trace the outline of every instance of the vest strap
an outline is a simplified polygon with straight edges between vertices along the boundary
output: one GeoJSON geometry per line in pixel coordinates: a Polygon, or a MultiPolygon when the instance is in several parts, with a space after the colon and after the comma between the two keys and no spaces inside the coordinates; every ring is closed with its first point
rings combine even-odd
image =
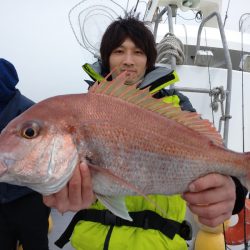
{"type": "Polygon", "coordinates": [[[163,218],[158,214],[150,210],[146,210],[137,212],[129,212],[129,214],[134,221],[128,221],[114,215],[108,210],[87,209],[77,212],[63,234],[61,236],[55,243],[59,248],[63,248],[63,247],[69,240],[73,232],[74,228],[78,221],[82,220],[95,222],[100,223],[104,225],[111,226],[126,226],[142,228],[146,230],[151,229],[157,230],[161,232],[166,236],[172,240],[177,233],[186,240],[192,240],[192,228],[189,222],[184,220],[182,223],[169,219],[163,218]]]}

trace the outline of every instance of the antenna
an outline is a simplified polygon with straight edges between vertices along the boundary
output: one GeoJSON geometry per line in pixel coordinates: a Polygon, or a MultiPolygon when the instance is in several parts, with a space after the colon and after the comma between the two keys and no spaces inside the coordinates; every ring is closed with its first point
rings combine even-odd
{"type": "Polygon", "coordinates": [[[187,11],[191,9],[197,9],[199,8],[200,0],[150,0],[147,5],[147,9],[146,14],[144,18],[144,21],[149,21],[149,22],[153,21],[156,11],[158,7],[175,6],[183,11],[187,11]]]}

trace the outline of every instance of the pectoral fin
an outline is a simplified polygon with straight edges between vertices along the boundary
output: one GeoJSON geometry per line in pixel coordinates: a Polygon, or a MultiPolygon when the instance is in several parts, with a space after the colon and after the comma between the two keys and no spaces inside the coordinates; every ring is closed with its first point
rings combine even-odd
{"type": "Polygon", "coordinates": [[[132,219],[130,216],[126,207],[124,197],[118,197],[104,196],[96,194],[97,197],[100,202],[115,215],[123,219],[130,221],[132,221],[132,219]]]}

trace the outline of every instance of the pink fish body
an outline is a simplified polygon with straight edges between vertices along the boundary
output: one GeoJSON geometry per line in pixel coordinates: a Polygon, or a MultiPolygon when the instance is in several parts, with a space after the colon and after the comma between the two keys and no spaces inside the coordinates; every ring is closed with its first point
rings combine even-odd
{"type": "Polygon", "coordinates": [[[225,149],[219,135],[208,121],[203,120],[195,113],[183,112],[169,104],[164,103],[160,100],[154,100],[147,90],[137,90],[132,86],[127,86],[125,91],[120,91],[124,84],[110,82],[103,86],[96,86],[87,94],[78,94],[53,97],[38,103],[9,123],[0,136],[0,181],[27,186],[43,194],[50,194],[58,191],[65,185],[70,178],[74,169],[79,162],[87,162],[92,172],[93,189],[96,194],[102,196],[121,196],[135,194],[175,194],[184,192],[191,181],[206,174],[214,172],[237,177],[241,179],[248,176],[250,168],[250,158],[249,153],[242,154],[225,149]],[[108,87],[115,86],[113,90],[108,87]]]}

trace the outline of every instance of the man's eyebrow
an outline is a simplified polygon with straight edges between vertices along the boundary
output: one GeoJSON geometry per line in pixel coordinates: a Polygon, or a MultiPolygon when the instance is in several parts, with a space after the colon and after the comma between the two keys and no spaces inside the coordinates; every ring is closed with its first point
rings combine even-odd
{"type": "Polygon", "coordinates": [[[120,48],[124,48],[124,46],[120,45],[115,48],[114,49],[114,50],[120,48]]]}

